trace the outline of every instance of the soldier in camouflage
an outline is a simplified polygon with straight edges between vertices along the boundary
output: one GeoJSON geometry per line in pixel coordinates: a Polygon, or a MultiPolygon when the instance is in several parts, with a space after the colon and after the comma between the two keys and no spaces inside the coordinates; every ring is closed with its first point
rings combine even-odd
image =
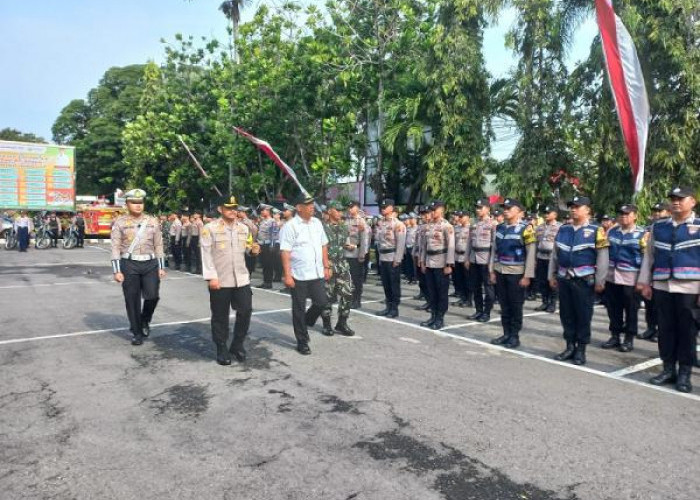
{"type": "Polygon", "coordinates": [[[343,205],[339,202],[333,201],[328,204],[328,221],[323,224],[329,241],[328,248],[328,256],[332,271],[331,277],[326,283],[326,292],[329,299],[328,303],[321,314],[323,325],[322,334],[332,337],[331,319],[332,305],[337,299],[338,307],[338,321],[335,327],[335,331],[346,336],[351,336],[355,333],[347,324],[353,296],[353,288],[349,263],[345,256],[345,247],[349,234],[348,226],[342,219],[343,205]]]}

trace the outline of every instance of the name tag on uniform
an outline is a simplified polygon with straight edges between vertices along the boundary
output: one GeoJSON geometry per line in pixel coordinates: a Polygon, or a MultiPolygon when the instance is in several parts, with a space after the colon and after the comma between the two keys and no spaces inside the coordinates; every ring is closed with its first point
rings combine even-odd
{"type": "Polygon", "coordinates": [[[590,229],[584,229],[583,232],[583,236],[586,238],[588,238],[594,234],[594,230],[590,229]]]}
{"type": "Polygon", "coordinates": [[[688,224],[687,227],[689,235],[694,236],[700,229],[700,225],[692,224],[688,224]]]}

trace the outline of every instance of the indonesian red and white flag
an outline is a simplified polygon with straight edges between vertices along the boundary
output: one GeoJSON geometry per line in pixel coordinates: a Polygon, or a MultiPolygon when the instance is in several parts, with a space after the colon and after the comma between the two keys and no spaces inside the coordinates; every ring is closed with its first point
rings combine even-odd
{"type": "Polygon", "coordinates": [[[622,130],[625,145],[631,167],[635,194],[643,187],[645,155],[650,123],[650,108],[641,66],[634,43],[628,31],[613,9],[612,0],[595,0],[597,19],[601,35],[607,70],[622,130]]]}
{"type": "Polygon", "coordinates": [[[293,169],[281,159],[281,157],[276,153],[268,142],[258,138],[238,127],[233,127],[236,133],[237,133],[248,140],[267,155],[280,169],[295,182],[304,195],[308,195],[308,192],[303,187],[299,181],[293,169]]]}

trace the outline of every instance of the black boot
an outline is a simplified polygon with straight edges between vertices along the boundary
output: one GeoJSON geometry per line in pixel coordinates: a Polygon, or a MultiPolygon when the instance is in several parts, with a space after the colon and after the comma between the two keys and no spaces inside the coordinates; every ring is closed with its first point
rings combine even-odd
{"type": "Polygon", "coordinates": [[[393,305],[390,309],[389,313],[385,316],[388,318],[394,318],[398,317],[399,314],[398,309],[398,305],[393,305]]]}
{"type": "Polygon", "coordinates": [[[586,365],[586,344],[579,344],[576,349],[573,359],[573,364],[578,365],[586,365]]]}
{"type": "Polygon", "coordinates": [[[476,311],[475,313],[467,317],[467,319],[472,320],[477,320],[483,313],[483,311],[476,311]]]}
{"type": "Polygon", "coordinates": [[[335,327],[335,330],[342,335],[347,336],[353,336],[355,333],[349,326],[347,323],[347,317],[340,317],[335,327]]]}
{"type": "Polygon", "coordinates": [[[150,323],[148,322],[142,321],[143,338],[144,337],[145,338],[149,337],[150,333],[150,323]]]}
{"type": "Polygon", "coordinates": [[[234,339],[234,340],[229,349],[230,354],[235,357],[237,361],[242,363],[246,361],[247,355],[245,348],[243,346],[243,341],[234,339]]]}
{"type": "Polygon", "coordinates": [[[650,340],[657,334],[657,330],[656,326],[652,326],[648,328],[645,331],[638,335],[639,338],[643,340],[650,340]]]}
{"type": "Polygon", "coordinates": [[[555,313],[556,311],[556,299],[550,299],[545,310],[549,313],[555,313]]]}
{"type": "Polygon", "coordinates": [[[686,393],[690,393],[692,390],[691,377],[692,367],[688,366],[680,365],[678,371],[678,375],[676,385],[676,390],[680,392],[686,393]]]}
{"type": "Polygon", "coordinates": [[[576,347],[575,342],[567,341],[565,350],[554,357],[554,359],[560,361],[564,361],[569,360],[573,358],[576,351],[576,347]]]}
{"type": "Polygon", "coordinates": [[[631,352],[633,349],[633,345],[634,335],[627,333],[626,333],[624,337],[624,341],[620,344],[619,349],[620,352],[631,352]]]}
{"type": "Polygon", "coordinates": [[[434,322],[430,327],[434,330],[439,330],[443,328],[444,326],[444,315],[439,313],[438,313],[434,322]]]}
{"type": "Polygon", "coordinates": [[[131,344],[135,346],[139,346],[143,344],[143,335],[135,335],[132,337],[131,344]]]}
{"type": "Polygon", "coordinates": [[[677,377],[675,363],[673,362],[663,362],[663,369],[660,374],[649,379],[649,383],[653,385],[659,385],[670,384],[676,382],[677,377]]]}
{"type": "Polygon", "coordinates": [[[612,333],[610,339],[601,345],[601,348],[605,349],[609,349],[616,348],[620,346],[620,334],[614,333],[612,333]]]}
{"type": "Polygon", "coordinates": [[[493,345],[502,345],[508,341],[510,337],[510,335],[509,334],[504,332],[504,334],[497,338],[493,339],[489,342],[493,345]]]}
{"type": "Polygon", "coordinates": [[[377,316],[386,316],[391,312],[391,308],[387,305],[384,309],[376,313],[377,316]]]}
{"type": "Polygon", "coordinates": [[[216,360],[218,364],[226,366],[231,364],[231,359],[228,351],[225,344],[216,343],[217,353],[216,360]]]}
{"type": "Polygon", "coordinates": [[[430,318],[427,320],[420,323],[420,326],[425,327],[432,327],[436,320],[436,314],[433,312],[431,312],[430,318]]]}
{"type": "Polygon", "coordinates": [[[476,320],[479,322],[486,323],[490,321],[490,314],[489,312],[485,312],[479,316],[476,320]]]}
{"type": "Polygon", "coordinates": [[[520,346],[519,334],[515,334],[510,336],[507,341],[502,344],[504,348],[505,347],[511,349],[515,349],[520,346]]]}
{"type": "Polygon", "coordinates": [[[330,316],[322,316],[322,320],[323,324],[322,331],[321,333],[326,336],[332,336],[334,335],[331,323],[331,319],[330,316]]]}

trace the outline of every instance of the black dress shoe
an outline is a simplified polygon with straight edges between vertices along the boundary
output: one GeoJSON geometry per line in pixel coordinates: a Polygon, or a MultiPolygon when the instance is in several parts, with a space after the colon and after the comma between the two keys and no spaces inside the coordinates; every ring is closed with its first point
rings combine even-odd
{"type": "Polygon", "coordinates": [[[573,364],[581,366],[586,364],[586,344],[579,344],[576,349],[573,359],[573,364]]]}
{"type": "Polygon", "coordinates": [[[139,346],[143,344],[143,336],[139,335],[137,335],[132,337],[131,344],[134,346],[139,346]]]}
{"type": "Polygon", "coordinates": [[[246,361],[247,359],[247,354],[245,350],[242,346],[238,347],[235,347],[232,345],[229,350],[230,354],[239,362],[242,363],[246,361]]]}
{"type": "Polygon", "coordinates": [[[626,334],[624,338],[623,342],[621,342],[619,348],[618,348],[620,352],[631,352],[633,349],[633,343],[634,335],[626,334]]]}
{"type": "Polygon", "coordinates": [[[692,391],[691,377],[692,367],[690,366],[680,366],[678,371],[678,375],[676,385],[676,390],[680,392],[687,393],[693,392],[692,391]]]}
{"type": "Polygon", "coordinates": [[[620,338],[619,334],[612,334],[610,338],[604,343],[601,346],[602,349],[609,349],[616,348],[620,346],[620,338]]]}
{"type": "Polygon", "coordinates": [[[478,311],[473,314],[467,317],[467,319],[472,320],[478,320],[480,316],[484,313],[478,311]]]}
{"type": "Polygon", "coordinates": [[[490,321],[490,315],[486,313],[484,313],[478,317],[477,320],[479,322],[486,323],[490,321]]]}
{"type": "Polygon", "coordinates": [[[574,342],[567,341],[566,348],[565,350],[554,357],[555,360],[562,361],[571,360],[574,356],[576,351],[576,347],[574,342]]]}
{"type": "Polygon", "coordinates": [[[435,314],[431,314],[430,318],[420,323],[420,326],[425,327],[430,327],[434,324],[436,320],[436,316],[435,314]]]}
{"type": "Polygon", "coordinates": [[[638,335],[639,338],[645,340],[651,340],[657,333],[657,329],[654,327],[650,327],[652,328],[647,328],[644,332],[638,335]]]}
{"type": "Polygon", "coordinates": [[[436,318],[435,322],[430,327],[434,330],[438,330],[442,329],[445,325],[444,324],[444,320],[442,316],[443,315],[438,315],[436,318]]]}
{"type": "Polygon", "coordinates": [[[376,313],[377,316],[387,316],[391,311],[392,310],[388,307],[386,307],[386,308],[376,313]]]}
{"type": "Polygon", "coordinates": [[[649,383],[653,385],[659,385],[670,384],[676,382],[677,376],[675,367],[675,363],[671,363],[663,362],[663,370],[660,374],[653,377],[649,379],[649,383]]]}
{"type": "Polygon", "coordinates": [[[392,308],[386,316],[388,318],[394,318],[398,317],[398,309],[396,308],[392,308]]]}
{"type": "Polygon", "coordinates": [[[230,354],[226,348],[225,344],[216,344],[217,351],[216,360],[217,363],[223,366],[231,365],[231,359],[230,354]]]}
{"type": "Polygon", "coordinates": [[[502,345],[509,340],[510,336],[504,334],[498,338],[492,339],[490,343],[493,345],[502,345]]]}
{"type": "Polygon", "coordinates": [[[303,355],[309,355],[311,354],[311,350],[308,344],[304,343],[300,343],[302,344],[298,344],[297,349],[298,352],[303,355]]]}
{"type": "Polygon", "coordinates": [[[150,326],[149,322],[142,322],[143,337],[147,338],[150,334],[150,326]]]}
{"type": "Polygon", "coordinates": [[[511,336],[507,341],[502,344],[504,348],[505,347],[511,349],[515,349],[519,347],[520,345],[519,337],[517,336],[511,336]]]}
{"type": "Polygon", "coordinates": [[[355,332],[348,326],[346,318],[342,318],[338,320],[338,321],[335,327],[335,331],[345,336],[354,336],[355,332]]]}
{"type": "Polygon", "coordinates": [[[556,304],[552,302],[548,304],[545,310],[549,313],[553,313],[556,312],[556,304]]]}

